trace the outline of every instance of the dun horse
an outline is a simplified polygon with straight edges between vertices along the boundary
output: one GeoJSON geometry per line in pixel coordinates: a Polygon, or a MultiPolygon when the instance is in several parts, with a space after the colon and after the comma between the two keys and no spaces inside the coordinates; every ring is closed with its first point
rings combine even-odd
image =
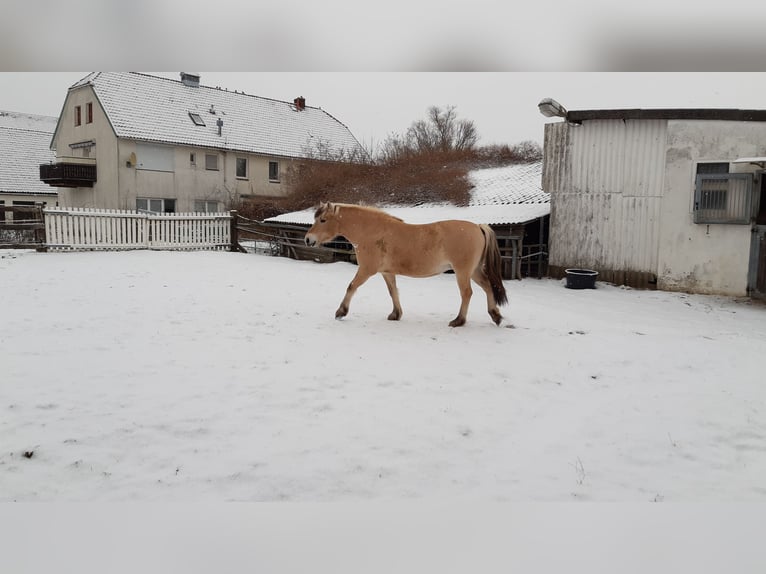
{"type": "Polygon", "coordinates": [[[458,314],[449,324],[452,328],[464,325],[472,292],[471,278],[486,292],[488,312],[495,324],[500,325],[503,318],[497,306],[507,303],[507,296],[501,275],[501,258],[495,234],[489,226],[458,220],[448,220],[419,225],[409,224],[376,208],[336,203],[321,203],[316,212],[314,223],[305,236],[306,245],[312,246],[329,242],[339,236],[344,236],[355,248],[358,265],[358,270],[348,287],[335,316],[338,320],[348,314],[350,302],[357,289],[376,273],[382,274],[393,302],[393,311],[388,315],[388,320],[400,320],[402,313],[395,276],[426,277],[437,275],[449,269],[454,271],[460,292],[461,302],[458,314]]]}

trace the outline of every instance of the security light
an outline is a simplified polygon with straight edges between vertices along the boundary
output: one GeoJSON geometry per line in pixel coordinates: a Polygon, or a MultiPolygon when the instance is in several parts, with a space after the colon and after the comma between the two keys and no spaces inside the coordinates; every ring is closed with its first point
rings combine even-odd
{"type": "Polygon", "coordinates": [[[552,117],[556,116],[566,118],[567,110],[562,105],[552,98],[543,98],[538,105],[540,113],[546,117],[552,117]]]}

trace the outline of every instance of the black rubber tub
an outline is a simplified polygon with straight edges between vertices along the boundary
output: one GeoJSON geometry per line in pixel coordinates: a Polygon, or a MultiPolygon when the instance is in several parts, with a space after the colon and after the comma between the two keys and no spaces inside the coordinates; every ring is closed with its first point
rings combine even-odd
{"type": "Polygon", "coordinates": [[[586,269],[566,269],[566,288],[575,289],[594,289],[596,280],[598,275],[597,271],[586,269]]]}

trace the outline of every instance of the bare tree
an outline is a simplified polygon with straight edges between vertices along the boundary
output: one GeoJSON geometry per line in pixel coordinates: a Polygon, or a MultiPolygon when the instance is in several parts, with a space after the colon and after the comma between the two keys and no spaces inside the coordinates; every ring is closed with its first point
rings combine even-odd
{"type": "Polygon", "coordinates": [[[408,144],[415,152],[452,151],[463,151],[473,149],[478,140],[478,133],[472,120],[458,119],[455,110],[455,106],[448,106],[445,110],[437,106],[431,106],[428,111],[428,116],[426,120],[420,120],[413,122],[407,132],[406,139],[408,144]]]}

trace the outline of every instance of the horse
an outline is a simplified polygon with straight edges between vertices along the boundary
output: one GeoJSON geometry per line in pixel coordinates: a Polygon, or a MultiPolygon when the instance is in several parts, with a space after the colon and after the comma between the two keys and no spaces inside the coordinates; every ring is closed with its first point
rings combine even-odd
{"type": "Polygon", "coordinates": [[[345,237],[355,248],[358,267],[335,314],[337,320],[348,315],[350,302],[358,288],[377,272],[383,276],[393,303],[393,309],[387,320],[397,321],[401,319],[402,312],[396,280],[396,274],[420,278],[434,276],[450,269],[454,271],[461,297],[458,315],[449,324],[450,328],[465,325],[467,312],[472,293],[471,278],[486,292],[488,313],[496,325],[500,326],[503,319],[498,307],[507,303],[507,294],[501,277],[501,257],[495,233],[489,226],[460,220],[446,220],[425,224],[410,224],[377,208],[341,203],[322,202],[316,209],[313,224],[305,236],[305,244],[311,247],[327,243],[340,236],[345,237]]]}

